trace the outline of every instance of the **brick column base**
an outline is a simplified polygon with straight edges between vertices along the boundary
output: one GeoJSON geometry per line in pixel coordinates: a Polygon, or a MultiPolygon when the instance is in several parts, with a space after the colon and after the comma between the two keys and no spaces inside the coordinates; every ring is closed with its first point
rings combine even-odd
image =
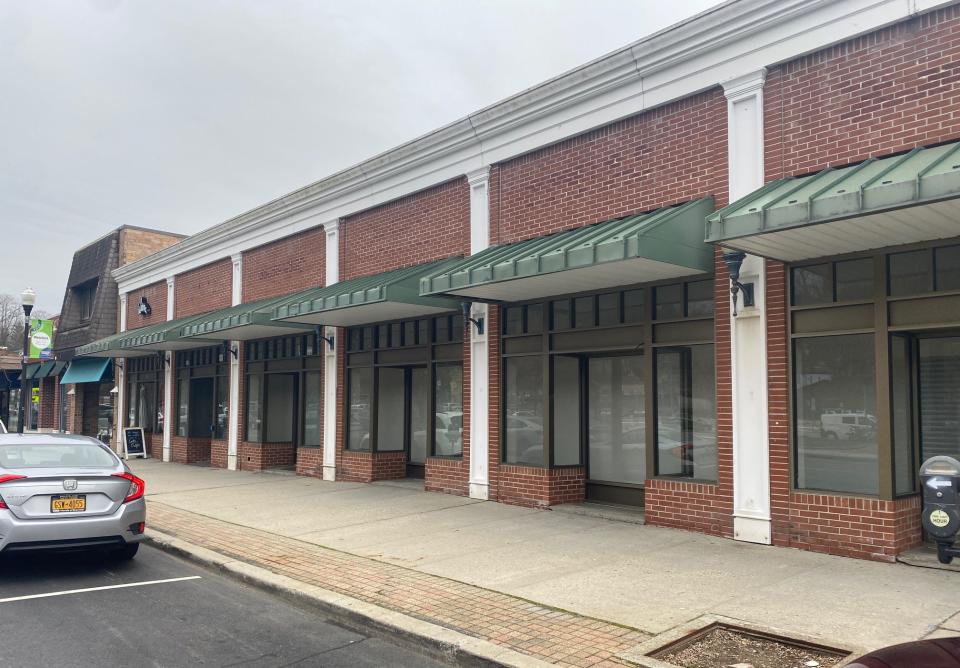
{"type": "Polygon", "coordinates": [[[585,498],[585,469],[581,467],[550,469],[543,468],[501,464],[499,468],[498,494],[497,500],[504,503],[532,507],[547,507],[553,505],[582,502],[585,498]]]}

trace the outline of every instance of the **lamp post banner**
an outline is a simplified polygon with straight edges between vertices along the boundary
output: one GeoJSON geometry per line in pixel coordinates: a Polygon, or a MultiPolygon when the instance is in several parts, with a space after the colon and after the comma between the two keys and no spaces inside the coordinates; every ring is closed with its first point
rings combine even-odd
{"type": "Polygon", "coordinates": [[[52,346],[53,340],[53,320],[31,319],[30,346],[28,358],[33,359],[43,359],[45,360],[53,358],[52,346]]]}

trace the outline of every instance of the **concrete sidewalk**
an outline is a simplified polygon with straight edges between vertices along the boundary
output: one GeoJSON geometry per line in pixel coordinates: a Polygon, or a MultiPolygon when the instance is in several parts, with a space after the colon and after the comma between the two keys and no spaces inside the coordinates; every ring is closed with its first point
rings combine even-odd
{"type": "MultiPolygon", "coordinates": [[[[526,509],[425,492],[414,482],[362,484],[329,482],[283,474],[236,472],[139,460],[130,465],[147,480],[148,497],[155,505],[148,524],[187,540],[201,540],[222,530],[233,532],[232,542],[223,540],[235,559],[264,559],[264,554],[245,557],[237,543],[245,527],[257,531],[248,535],[267,546],[265,535],[275,535],[284,555],[297,551],[296,569],[334,554],[312,549],[319,545],[361,559],[348,565],[365,573],[403,580],[401,589],[411,596],[405,573],[436,576],[573,613],[591,623],[599,619],[628,629],[628,638],[619,637],[602,623],[596,628],[612,641],[607,656],[623,652],[623,645],[645,639],[706,615],[716,615],[779,630],[843,648],[868,649],[960,629],[960,577],[955,573],[896,564],[875,563],[781,548],[752,545],[685,532],[561,512],[526,509]]],[[[596,656],[573,662],[501,637],[514,648],[550,660],[587,666],[596,656]]],[[[425,598],[446,588],[422,578],[425,598]]],[[[437,601],[420,600],[429,610],[437,601]]],[[[477,595],[466,588],[460,596],[477,595]]]]}

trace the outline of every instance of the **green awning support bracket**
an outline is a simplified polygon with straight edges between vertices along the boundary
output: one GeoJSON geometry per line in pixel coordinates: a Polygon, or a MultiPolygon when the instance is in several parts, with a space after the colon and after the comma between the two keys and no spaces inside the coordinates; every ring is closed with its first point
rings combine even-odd
{"type": "Polygon", "coordinates": [[[492,247],[440,270],[429,273],[420,280],[420,295],[447,294],[488,301],[514,301],[553,294],[603,288],[713,271],[713,249],[702,239],[703,219],[714,210],[714,200],[708,197],[683,204],[510,244],[492,247]]]}
{"type": "Polygon", "coordinates": [[[872,157],[862,162],[842,168],[829,168],[813,175],[786,178],[771,182],[726,207],[707,216],[705,241],[769,257],[790,261],[829,253],[832,243],[838,253],[957,236],[960,230],[951,226],[960,197],[960,141],[932,147],[917,147],[903,154],[879,158],[872,157]],[[857,218],[857,225],[824,228],[819,237],[805,228],[857,218]],[[860,237],[860,244],[850,237],[860,237]]]}

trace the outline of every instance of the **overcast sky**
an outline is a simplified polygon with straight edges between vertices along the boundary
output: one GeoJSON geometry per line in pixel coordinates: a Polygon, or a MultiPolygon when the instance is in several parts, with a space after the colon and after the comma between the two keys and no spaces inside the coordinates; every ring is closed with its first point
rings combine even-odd
{"type": "Polygon", "coordinates": [[[0,0],[0,292],[18,294],[28,282],[38,292],[38,308],[59,312],[73,251],[124,223],[192,234],[435,128],[717,4],[717,0],[383,0],[244,1],[181,0],[0,0]]]}

